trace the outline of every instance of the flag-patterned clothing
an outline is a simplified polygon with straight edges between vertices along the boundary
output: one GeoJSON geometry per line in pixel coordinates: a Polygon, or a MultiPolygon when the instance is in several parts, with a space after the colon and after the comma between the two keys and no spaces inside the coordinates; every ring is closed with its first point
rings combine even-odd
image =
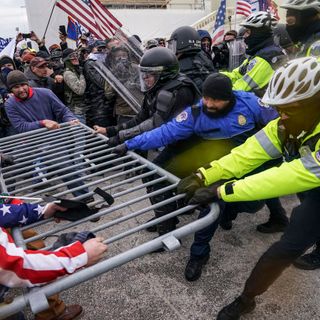
{"type": "Polygon", "coordinates": [[[39,220],[43,218],[43,207],[36,204],[24,204],[18,205],[0,204],[0,284],[10,287],[30,287],[43,284],[69,273],[73,272],[87,263],[87,254],[80,242],[76,242],[70,245],[51,252],[39,250],[24,250],[16,246],[12,238],[3,227],[10,227],[29,224],[39,220]]]}

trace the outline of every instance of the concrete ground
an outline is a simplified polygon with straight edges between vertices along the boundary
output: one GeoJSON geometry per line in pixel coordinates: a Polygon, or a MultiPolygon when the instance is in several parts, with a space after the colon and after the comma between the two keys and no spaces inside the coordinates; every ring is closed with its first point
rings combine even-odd
{"type": "MultiPolygon", "coordinates": [[[[192,283],[186,281],[183,275],[193,237],[192,235],[183,239],[182,246],[176,251],[157,254],[150,254],[111,271],[90,281],[62,293],[61,296],[67,304],[80,303],[85,311],[81,318],[87,320],[125,320],[129,319],[140,320],[202,320],[215,319],[218,311],[225,305],[233,300],[241,291],[245,281],[260,255],[275,241],[279,238],[281,234],[269,235],[261,234],[256,231],[256,225],[267,220],[268,210],[264,208],[256,214],[240,214],[235,222],[231,231],[218,230],[212,242],[212,251],[210,260],[204,269],[201,279],[192,283]]],[[[265,294],[257,298],[257,307],[251,314],[247,315],[242,319],[251,319],[286,320],[290,319],[303,320],[320,319],[319,288],[319,271],[302,271],[290,266],[265,294]]],[[[144,231],[121,242],[110,245],[108,256],[113,256],[133,246],[152,239],[154,235],[144,231]]],[[[297,197],[292,196],[281,199],[288,213],[298,202],[297,197]]],[[[180,225],[186,224],[196,218],[196,214],[180,217],[180,225]]],[[[152,212],[129,222],[132,226],[151,217],[152,212]]],[[[107,231],[98,234],[108,237],[119,232],[120,226],[107,231]]],[[[116,214],[121,215],[137,210],[137,206],[130,206],[116,214]]],[[[100,223],[109,218],[105,217],[100,223]]],[[[143,190],[137,193],[142,194],[143,190]]],[[[140,203],[140,208],[144,205],[140,203]]]]}

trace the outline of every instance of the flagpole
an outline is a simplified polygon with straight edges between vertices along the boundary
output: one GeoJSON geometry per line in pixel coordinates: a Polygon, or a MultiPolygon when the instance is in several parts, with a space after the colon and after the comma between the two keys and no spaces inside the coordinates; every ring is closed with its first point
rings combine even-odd
{"type": "Polygon", "coordinates": [[[234,18],[234,30],[238,31],[237,30],[236,28],[237,16],[237,7],[238,3],[236,0],[236,4],[234,18]]]}
{"type": "Polygon", "coordinates": [[[54,4],[51,11],[48,22],[46,26],[45,31],[43,37],[44,38],[45,38],[48,28],[49,25],[53,14],[53,12],[55,8],[57,1],[58,0],[55,0],[54,3],[54,4]]]}

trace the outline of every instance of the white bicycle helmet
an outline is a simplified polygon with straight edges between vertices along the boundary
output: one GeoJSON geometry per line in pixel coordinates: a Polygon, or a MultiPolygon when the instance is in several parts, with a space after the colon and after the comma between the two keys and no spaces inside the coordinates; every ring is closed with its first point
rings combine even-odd
{"type": "Polygon", "coordinates": [[[286,1],[284,4],[280,5],[281,8],[299,10],[314,9],[320,12],[320,1],[318,0],[286,0],[286,1]]]}
{"type": "Polygon", "coordinates": [[[258,12],[253,13],[249,16],[244,21],[240,23],[240,25],[249,28],[258,28],[267,27],[271,29],[275,27],[277,25],[278,21],[274,15],[269,12],[262,11],[258,11],[258,12]]]}
{"type": "Polygon", "coordinates": [[[270,105],[282,105],[306,99],[311,97],[320,91],[320,64],[315,57],[303,57],[291,61],[277,70],[274,74],[262,99],[262,103],[270,105]]]}

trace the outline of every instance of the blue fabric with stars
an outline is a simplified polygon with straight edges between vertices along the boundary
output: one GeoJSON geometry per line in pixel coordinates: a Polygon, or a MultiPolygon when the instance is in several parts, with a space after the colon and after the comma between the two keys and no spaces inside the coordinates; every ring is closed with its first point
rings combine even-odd
{"type": "Polygon", "coordinates": [[[0,227],[8,228],[17,226],[30,224],[40,220],[43,218],[43,209],[45,208],[37,204],[22,204],[18,205],[8,204],[0,204],[0,227]]]}

